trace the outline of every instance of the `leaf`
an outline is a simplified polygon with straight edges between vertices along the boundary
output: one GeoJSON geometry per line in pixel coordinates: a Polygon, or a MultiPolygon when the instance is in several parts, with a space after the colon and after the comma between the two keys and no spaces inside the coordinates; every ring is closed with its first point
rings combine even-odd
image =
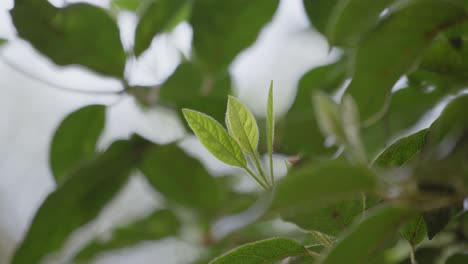
{"type": "Polygon", "coordinates": [[[273,264],[288,257],[295,256],[302,256],[310,254],[305,247],[293,240],[286,238],[273,238],[244,245],[231,251],[220,257],[210,262],[210,264],[227,264],[231,263],[254,264],[273,264]]]}
{"type": "Polygon", "coordinates": [[[317,31],[321,32],[322,34],[326,34],[326,30],[329,22],[330,17],[337,4],[342,1],[338,0],[303,0],[304,7],[309,19],[317,31]]]}
{"type": "Polygon", "coordinates": [[[329,155],[335,151],[334,148],[327,148],[324,143],[325,139],[318,127],[311,99],[312,93],[317,90],[321,90],[325,92],[331,92],[339,87],[346,78],[346,64],[343,59],[335,63],[315,68],[303,76],[299,83],[296,97],[292,106],[289,110],[284,119],[277,127],[277,131],[275,134],[275,139],[280,145],[277,149],[288,154],[298,154],[314,156],[324,156],[329,155]]]}
{"type": "Polygon", "coordinates": [[[106,107],[103,105],[91,105],[80,109],[72,113],[65,118],[57,129],[53,137],[50,149],[50,165],[54,176],[57,182],[63,182],[65,174],[82,161],[92,158],[96,153],[96,145],[105,125],[105,115],[106,107]]]}
{"type": "Polygon", "coordinates": [[[211,153],[221,161],[227,164],[243,168],[247,166],[245,158],[240,147],[237,143],[216,120],[202,113],[188,109],[182,109],[183,113],[188,123],[200,141],[211,153]]]}
{"type": "Polygon", "coordinates": [[[381,115],[392,88],[396,81],[411,68],[419,57],[441,31],[460,20],[464,19],[465,11],[450,2],[437,0],[413,1],[394,10],[380,22],[378,26],[368,36],[357,49],[356,54],[353,79],[345,91],[355,99],[359,108],[359,112],[365,123],[372,123],[381,115]]]}
{"type": "Polygon", "coordinates": [[[56,8],[46,1],[24,0],[17,0],[11,12],[14,24],[20,37],[28,41],[40,52],[48,57],[55,63],[62,66],[79,64],[101,74],[119,78],[123,78],[126,60],[126,55],[120,40],[120,32],[115,22],[106,11],[93,5],[83,4],[71,4],[64,8],[56,8]]]}
{"type": "Polygon", "coordinates": [[[445,263],[448,264],[463,264],[468,262],[468,255],[466,254],[459,253],[451,256],[447,259],[445,263]]]}
{"type": "Polygon", "coordinates": [[[136,167],[148,144],[145,140],[137,137],[129,140],[115,142],[103,153],[74,170],[60,186],[47,197],[37,212],[27,233],[16,251],[11,264],[23,264],[38,263],[47,255],[59,250],[69,235],[78,228],[92,221],[125,184],[133,168],[136,167]]]}
{"type": "Polygon", "coordinates": [[[332,13],[331,12],[328,25],[326,28],[328,38],[331,45],[348,46],[356,46],[363,35],[364,35],[373,28],[378,21],[382,11],[396,0],[382,0],[378,1],[372,0],[343,0],[338,2],[332,13]]]}
{"type": "Polygon", "coordinates": [[[383,151],[377,158],[373,163],[374,165],[385,168],[388,167],[399,167],[403,165],[417,155],[423,149],[426,139],[427,129],[423,129],[423,130],[408,136],[400,139],[383,151]]]}
{"type": "Polygon", "coordinates": [[[361,215],[364,210],[363,205],[363,201],[360,199],[348,199],[337,202],[332,205],[321,208],[303,208],[303,210],[290,211],[281,214],[281,218],[287,222],[291,222],[303,229],[313,231],[318,231],[326,235],[335,236],[349,227],[353,222],[357,216],[361,215]]]}
{"type": "Polygon", "coordinates": [[[278,5],[279,0],[246,0],[228,1],[206,0],[199,0],[194,2],[190,22],[193,29],[193,53],[205,72],[213,74],[226,71],[228,66],[238,53],[252,44],[256,40],[257,36],[268,21],[270,21],[278,5]]]}
{"type": "Polygon", "coordinates": [[[356,223],[356,226],[346,235],[342,237],[338,243],[325,258],[323,264],[338,264],[347,263],[351,264],[366,263],[371,261],[385,246],[397,234],[398,230],[405,220],[413,216],[414,213],[410,210],[392,207],[383,207],[376,210],[360,223],[356,223]]]}
{"type": "Polygon", "coordinates": [[[204,216],[211,217],[221,205],[221,196],[220,189],[214,178],[210,175],[200,162],[200,161],[192,157],[187,154],[175,144],[171,144],[152,148],[146,153],[140,168],[143,173],[147,178],[149,182],[158,192],[162,194],[168,199],[186,207],[194,209],[204,214],[204,216]]]}
{"type": "Polygon", "coordinates": [[[137,245],[137,244],[148,241],[156,241],[171,236],[177,235],[180,228],[180,223],[174,214],[170,211],[166,209],[158,209],[148,216],[132,223],[126,226],[119,227],[112,231],[112,236],[110,240],[104,241],[96,239],[92,241],[75,256],[75,261],[82,262],[89,261],[97,256],[109,251],[113,251],[137,245]]]}
{"type": "Polygon", "coordinates": [[[423,214],[424,220],[426,224],[427,229],[428,237],[430,240],[434,238],[437,234],[443,230],[447,225],[455,214],[457,210],[453,207],[446,207],[442,208],[426,212],[423,214]]]}
{"type": "Polygon", "coordinates": [[[275,197],[272,205],[271,210],[280,212],[282,216],[305,210],[310,210],[313,208],[322,208],[328,204],[355,197],[363,192],[373,192],[377,186],[377,180],[375,174],[363,166],[358,166],[352,165],[343,160],[331,160],[313,164],[306,165],[296,170],[292,170],[284,179],[277,183],[275,197]]]}
{"type": "Polygon", "coordinates": [[[275,123],[273,105],[273,81],[271,81],[269,90],[267,106],[267,110],[266,129],[268,154],[269,158],[270,170],[270,175],[271,183],[274,185],[273,151],[274,139],[274,135],[275,123]]]}
{"type": "Polygon", "coordinates": [[[341,124],[344,133],[345,139],[346,144],[350,152],[354,155],[357,160],[362,162],[366,162],[366,154],[361,141],[361,132],[360,134],[361,127],[359,115],[356,104],[353,98],[348,95],[345,95],[340,106],[341,124]]]}
{"type": "Polygon", "coordinates": [[[176,70],[162,85],[159,90],[159,103],[164,105],[173,107],[178,113],[183,114],[180,110],[182,108],[196,109],[201,112],[208,113],[219,122],[224,122],[225,118],[226,103],[226,99],[230,93],[231,89],[231,81],[229,75],[218,78],[212,78],[202,74],[196,66],[190,63],[182,63],[176,70]]]}
{"type": "Polygon", "coordinates": [[[329,137],[333,137],[337,142],[338,144],[342,144],[346,142],[344,132],[342,125],[341,118],[338,106],[330,97],[320,92],[316,92],[313,96],[313,103],[316,117],[319,127],[323,134],[329,137]]]}
{"type": "Polygon", "coordinates": [[[178,16],[187,5],[187,0],[159,0],[157,1],[152,1],[146,9],[141,18],[137,26],[135,34],[135,42],[134,51],[137,56],[141,55],[143,51],[149,47],[155,35],[167,29],[178,16]]]}
{"type": "Polygon", "coordinates": [[[228,100],[226,116],[226,123],[228,130],[231,135],[237,142],[239,144],[243,151],[251,155],[255,155],[255,151],[257,150],[259,138],[259,131],[258,126],[254,117],[245,105],[244,105],[237,99],[229,95],[228,100]]]}
{"type": "Polygon", "coordinates": [[[140,5],[143,0],[112,0],[112,4],[120,8],[126,9],[132,11],[136,11],[140,5]]]}
{"type": "Polygon", "coordinates": [[[403,226],[402,231],[401,229],[401,234],[413,247],[417,245],[423,241],[426,238],[427,234],[427,230],[425,221],[422,215],[417,215],[419,216],[416,216],[403,226]]]}
{"type": "Polygon", "coordinates": [[[7,39],[0,38],[0,46],[4,45],[9,41],[7,39]]]}

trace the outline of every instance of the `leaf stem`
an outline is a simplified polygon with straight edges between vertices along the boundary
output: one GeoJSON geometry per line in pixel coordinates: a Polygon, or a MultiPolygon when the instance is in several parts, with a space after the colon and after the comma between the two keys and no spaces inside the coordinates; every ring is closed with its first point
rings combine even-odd
{"type": "Polygon", "coordinates": [[[265,189],[269,189],[270,187],[271,186],[267,185],[261,181],[261,178],[260,180],[256,174],[255,176],[255,174],[251,169],[246,166],[244,168],[258,183],[265,189]]]}
{"type": "Polygon", "coordinates": [[[273,163],[273,156],[271,152],[269,154],[269,158],[270,174],[270,178],[272,186],[275,186],[274,172],[273,163]]]}
{"type": "Polygon", "coordinates": [[[259,173],[263,180],[269,185],[270,185],[259,161],[258,153],[255,151],[253,151],[252,155],[251,155],[254,161],[255,165],[256,166],[259,173]]]}
{"type": "Polygon", "coordinates": [[[417,262],[415,256],[415,250],[413,245],[411,245],[410,257],[411,263],[412,264],[417,264],[417,262]]]}
{"type": "Polygon", "coordinates": [[[327,237],[321,233],[317,231],[311,231],[312,236],[316,239],[326,247],[331,247],[333,246],[333,242],[327,237]]]}

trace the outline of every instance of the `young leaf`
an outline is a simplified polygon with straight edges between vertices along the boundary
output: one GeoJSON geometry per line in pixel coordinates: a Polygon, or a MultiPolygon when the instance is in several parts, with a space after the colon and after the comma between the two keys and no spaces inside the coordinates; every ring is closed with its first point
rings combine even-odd
{"type": "Polygon", "coordinates": [[[211,153],[221,161],[227,164],[243,168],[247,167],[245,158],[239,145],[216,120],[202,113],[188,109],[183,109],[182,111],[189,125],[200,141],[211,153]]]}
{"type": "Polygon", "coordinates": [[[249,264],[273,264],[286,258],[296,256],[305,256],[311,254],[304,246],[293,240],[286,238],[273,238],[244,245],[231,251],[220,257],[210,262],[210,264],[232,264],[236,263],[249,264]]]}
{"type": "Polygon", "coordinates": [[[235,97],[229,96],[228,100],[226,118],[226,123],[229,132],[232,136],[239,144],[243,151],[251,155],[255,155],[255,152],[257,149],[259,138],[259,130],[255,118],[245,105],[244,105],[237,99],[235,97]]]}
{"type": "Polygon", "coordinates": [[[96,152],[96,145],[99,137],[104,129],[105,123],[105,106],[101,105],[91,105],[80,109],[67,116],[62,122],[56,131],[53,137],[50,149],[50,165],[54,176],[57,182],[61,182],[66,172],[84,160],[92,157],[96,152]]]}
{"type": "Polygon", "coordinates": [[[401,225],[407,219],[415,215],[412,211],[405,209],[390,207],[384,207],[377,210],[361,222],[356,223],[355,228],[348,234],[346,234],[324,259],[323,264],[335,264],[350,263],[348,264],[372,263],[371,261],[392,239],[398,232],[401,225]]]}
{"type": "Polygon", "coordinates": [[[325,94],[321,92],[315,92],[313,96],[313,101],[315,112],[316,117],[319,127],[324,135],[333,137],[340,143],[345,143],[345,136],[343,133],[343,129],[342,125],[341,118],[338,106],[330,97],[325,94]]]}
{"type": "Polygon", "coordinates": [[[112,144],[105,152],[74,170],[58,188],[49,195],[38,210],[26,235],[16,251],[11,263],[18,264],[40,263],[45,256],[60,249],[62,245],[73,231],[95,219],[107,203],[114,197],[127,181],[131,171],[136,167],[145,151],[148,143],[139,137],[131,140],[119,141],[112,144]]]}
{"type": "Polygon", "coordinates": [[[346,92],[352,95],[359,108],[359,112],[364,123],[370,123],[375,122],[385,109],[389,95],[394,84],[412,67],[423,52],[440,32],[466,16],[465,10],[449,1],[431,0],[417,1],[411,1],[392,10],[390,14],[380,21],[373,31],[369,34],[356,51],[353,79],[347,88],[346,92]]]}
{"type": "Polygon", "coordinates": [[[63,66],[67,65],[80,64],[98,73],[119,78],[123,78],[126,61],[126,55],[121,42],[119,28],[110,15],[103,9],[92,5],[81,3],[68,5],[63,8],[56,8],[47,1],[23,0],[15,2],[14,7],[11,11],[13,22],[20,37],[28,41],[37,50],[48,57],[55,63],[63,66]]]}
{"type": "Polygon", "coordinates": [[[158,209],[150,215],[142,219],[136,221],[126,226],[119,227],[112,231],[112,237],[109,241],[104,241],[97,239],[92,241],[75,256],[75,260],[80,263],[88,262],[98,255],[136,245],[143,242],[160,240],[166,237],[173,236],[177,234],[180,227],[180,223],[174,214],[170,211],[166,209],[158,209]]]}
{"type": "Polygon", "coordinates": [[[361,141],[361,136],[360,132],[361,128],[359,114],[356,103],[352,97],[348,95],[344,95],[340,109],[341,113],[341,121],[345,137],[346,137],[346,144],[351,152],[355,155],[358,160],[365,162],[366,160],[366,154],[361,141]]]}
{"type": "Polygon", "coordinates": [[[422,242],[427,235],[427,229],[425,221],[422,215],[418,215],[413,218],[407,223],[402,227],[401,234],[413,247],[417,245],[422,242]]]}
{"type": "Polygon", "coordinates": [[[272,184],[274,184],[273,158],[273,153],[274,135],[275,119],[274,121],[273,99],[273,80],[270,84],[267,107],[267,125],[266,123],[267,131],[267,144],[269,160],[270,170],[270,179],[272,184]]]}

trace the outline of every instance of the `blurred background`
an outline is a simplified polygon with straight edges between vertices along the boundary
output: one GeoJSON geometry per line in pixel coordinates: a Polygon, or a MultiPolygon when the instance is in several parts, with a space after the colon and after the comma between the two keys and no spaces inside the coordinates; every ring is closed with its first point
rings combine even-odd
{"type": "MultiPolygon", "coordinates": [[[[202,159],[211,172],[222,174],[233,169],[222,164],[204,150],[196,140],[187,136],[181,121],[174,112],[161,108],[143,109],[132,97],[114,94],[123,87],[118,81],[100,76],[77,66],[59,67],[39,53],[28,43],[17,36],[9,12],[13,5],[14,0],[0,0],[0,38],[7,39],[8,43],[0,47],[0,243],[0,263],[6,263],[16,246],[20,242],[40,204],[55,187],[48,160],[49,145],[55,129],[70,112],[89,104],[100,103],[109,105],[107,124],[99,145],[103,148],[117,138],[126,138],[132,133],[136,132],[158,143],[165,143],[184,138],[183,145],[189,151],[202,159]]],[[[311,28],[300,0],[282,0],[272,20],[264,27],[255,43],[239,54],[230,65],[229,70],[233,79],[234,93],[257,115],[262,117],[265,108],[269,82],[273,79],[275,86],[275,113],[280,116],[288,110],[295,96],[297,83],[300,77],[313,67],[331,62],[337,57],[338,52],[329,49],[325,39],[311,28]]],[[[154,38],[150,47],[140,58],[127,65],[126,76],[133,85],[153,85],[161,83],[170,76],[185,56],[190,56],[191,50],[192,30],[190,24],[183,22],[170,32],[161,34],[154,38]]],[[[132,177],[128,185],[95,221],[73,235],[72,241],[67,247],[69,252],[82,246],[93,237],[104,234],[114,226],[124,224],[144,215],[160,205],[160,199],[143,177],[132,177]]],[[[94,263],[187,263],[199,250],[192,245],[172,238],[145,244],[101,256],[94,263]]],[[[131,48],[137,22],[136,14],[123,11],[118,16],[121,39],[125,49],[131,48]]],[[[50,0],[52,4],[58,7],[75,2],[86,2],[107,8],[113,3],[105,0],[71,1],[60,0],[50,0]]],[[[252,188],[253,183],[249,177],[244,188],[252,188]]]]}

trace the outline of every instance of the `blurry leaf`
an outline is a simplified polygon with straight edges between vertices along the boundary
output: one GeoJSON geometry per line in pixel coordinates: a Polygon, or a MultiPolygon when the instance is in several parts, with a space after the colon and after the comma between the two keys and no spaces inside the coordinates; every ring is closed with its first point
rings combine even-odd
{"type": "Polygon", "coordinates": [[[143,0],[112,0],[112,3],[117,6],[121,8],[126,9],[132,11],[136,11],[138,7],[143,0]]]}
{"type": "Polygon", "coordinates": [[[326,30],[329,22],[330,17],[337,4],[341,1],[337,0],[303,0],[304,7],[309,19],[313,25],[315,29],[323,34],[326,34],[326,30]]]}
{"type": "Polygon", "coordinates": [[[316,164],[312,163],[295,170],[290,171],[286,177],[277,183],[274,201],[271,209],[285,215],[294,215],[294,213],[299,211],[325,207],[327,203],[338,202],[344,199],[355,197],[362,192],[373,192],[377,186],[376,177],[370,170],[365,167],[351,165],[343,160],[332,160],[330,161],[324,161],[316,164]]]}
{"type": "Polygon", "coordinates": [[[275,124],[275,120],[273,107],[273,81],[271,81],[269,91],[267,105],[266,131],[268,153],[270,169],[270,179],[272,183],[273,186],[274,184],[274,173],[273,154],[274,134],[275,124]]]}
{"type": "Polygon", "coordinates": [[[149,150],[145,156],[140,169],[147,178],[153,187],[167,198],[189,208],[196,209],[209,217],[211,217],[220,206],[221,198],[220,188],[214,178],[209,174],[200,161],[192,157],[187,154],[175,144],[168,144],[170,145],[159,146],[149,150]]]}
{"type": "Polygon", "coordinates": [[[420,0],[411,2],[392,11],[390,15],[384,18],[377,27],[363,42],[359,47],[357,51],[353,78],[346,91],[356,100],[362,119],[368,123],[379,117],[386,104],[391,90],[396,81],[412,67],[421,54],[431,43],[438,33],[451,25],[464,18],[465,14],[464,10],[449,2],[437,0],[420,0]]]}
{"type": "Polygon", "coordinates": [[[177,112],[181,114],[180,109],[185,108],[195,109],[200,112],[207,113],[219,122],[224,122],[225,118],[226,100],[230,92],[231,86],[231,81],[228,74],[220,79],[213,79],[209,76],[203,75],[195,65],[188,63],[182,63],[176,70],[162,85],[159,92],[159,99],[162,104],[173,107],[177,112]]]}
{"type": "Polygon", "coordinates": [[[198,0],[193,3],[192,15],[190,20],[193,30],[193,52],[197,60],[201,65],[205,72],[212,74],[226,71],[228,66],[238,53],[248,47],[256,40],[257,36],[266,23],[270,21],[278,5],[279,0],[245,0],[229,1],[207,0],[198,0]]]}
{"type": "Polygon", "coordinates": [[[96,154],[96,145],[105,125],[105,115],[106,107],[103,105],[91,105],[80,109],[68,115],[62,122],[55,132],[50,148],[50,165],[54,176],[57,182],[63,182],[65,174],[79,163],[92,157],[96,154]]]}
{"type": "Polygon", "coordinates": [[[247,107],[234,97],[230,96],[229,95],[228,100],[226,116],[226,124],[229,132],[232,136],[239,144],[243,151],[251,155],[255,155],[255,151],[257,150],[259,137],[259,131],[258,126],[254,117],[247,107]]]}
{"type": "Polygon", "coordinates": [[[303,208],[303,210],[290,211],[281,214],[281,218],[286,221],[291,222],[306,230],[317,231],[327,235],[334,236],[343,231],[351,225],[357,216],[361,215],[364,210],[363,205],[363,201],[359,199],[347,199],[323,208],[303,208]]]}
{"type": "Polygon", "coordinates": [[[345,141],[345,137],[342,125],[340,112],[339,111],[338,105],[334,102],[332,98],[321,92],[315,92],[313,95],[313,105],[315,110],[315,114],[319,127],[323,134],[329,137],[333,137],[337,142],[339,144],[343,144],[345,141]]]}
{"type": "Polygon", "coordinates": [[[359,115],[356,104],[353,98],[348,95],[345,95],[342,101],[340,108],[341,122],[346,142],[345,143],[349,150],[358,160],[362,162],[366,162],[366,155],[361,140],[361,127],[359,115]]]}
{"type": "Polygon", "coordinates": [[[246,167],[246,161],[241,149],[237,143],[226,131],[223,126],[211,117],[199,112],[187,109],[183,109],[184,116],[192,129],[202,144],[216,157],[221,161],[227,164],[243,168],[246,167]]]}
{"type": "Polygon", "coordinates": [[[414,217],[402,227],[401,234],[413,247],[417,245],[422,242],[427,235],[427,230],[424,218],[421,216],[423,215],[419,215],[414,217]]]}
{"type": "Polygon", "coordinates": [[[94,240],[92,241],[76,255],[75,260],[79,262],[89,261],[99,255],[110,251],[122,249],[128,247],[134,246],[142,242],[159,240],[167,237],[176,235],[180,227],[180,223],[174,214],[170,211],[166,209],[160,209],[162,210],[157,210],[145,218],[141,219],[126,226],[116,228],[112,233],[112,237],[109,241],[94,240]]]}
{"type": "Polygon", "coordinates": [[[273,238],[244,245],[227,253],[209,263],[211,264],[273,264],[288,257],[306,255],[310,254],[305,247],[293,240],[285,238],[273,238]]]}
{"type": "Polygon", "coordinates": [[[75,170],[67,177],[66,181],[47,197],[37,212],[23,241],[18,248],[11,264],[23,264],[38,263],[47,255],[59,250],[69,235],[78,228],[93,220],[103,208],[118,192],[126,183],[132,169],[136,167],[145,151],[147,142],[139,138],[135,138],[129,141],[118,141],[114,143],[103,153],[75,170]]]}
{"type": "Polygon", "coordinates": [[[303,76],[299,83],[296,98],[292,106],[286,115],[283,122],[278,125],[275,135],[275,140],[280,143],[278,150],[288,154],[308,154],[314,156],[325,156],[333,152],[333,149],[327,149],[324,143],[325,139],[318,127],[311,98],[313,92],[319,90],[327,92],[331,92],[336,89],[342,84],[346,77],[346,63],[342,60],[335,63],[315,68],[303,76]]]}
{"type": "Polygon", "coordinates": [[[363,35],[367,33],[376,25],[383,10],[396,0],[381,0],[377,1],[373,0],[343,0],[339,2],[330,15],[330,20],[326,29],[327,36],[331,45],[355,46],[359,41],[363,35]]]}
{"type": "Polygon", "coordinates": [[[335,248],[333,248],[323,261],[324,264],[338,264],[347,263],[351,264],[355,263],[358,264],[370,262],[388,244],[397,233],[401,225],[405,220],[409,218],[414,214],[410,210],[391,207],[382,207],[375,211],[360,223],[357,223],[355,227],[339,241],[335,248]]]}
{"type": "Polygon", "coordinates": [[[135,42],[134,51],[137,56],[141,55],[141,53],[149,47],[155,35],[167,29],[168,26],[171,25],[172,21],[177,18],[179,14],[187,5],[187,0],[159,0],[155,1],[152,1],[143,14],[137,26],[135,34],[135,42]]]}
{"type": "Polygon", "coordinates": [[[430,240],[434,238],[435,234],[436,235],[445,228],[452,218],[452,217],[456,212],[457,210],[453,207],[446,207],[442,208],[423,213],[424,220],[426,224],[427,229],[428,237],[430,240]]]}
{"type": "Polygon", "coordinates": [[[445,263],[448,264],[464,264],[468,263],[468,255],[466,254],[459,253],[454,255],[453,255],[448,258],[445,263]]]}
{"type": "MultiPolygon", "coordinates": [[[[417,248],[416,252],[415,253],[415,258],[417,262],[417,263],[424,264],[434,264],[438,263],[438,259],[440,258],[441,253],[441,249],[439,248],[417,248]]],[[[406,258],[401,264],[412,264],[411,261],[410,257],[406,258]]]]}
{"type": "Polygon", "coordinates": [[[426,141],[426,135],[428,130],[425,129],[418,132],[408,136],[400,139],[391,145],[382,152],[373,163],[374,165],[385,168],[386,167],[398,167],[403,165],[410,160],[421,151],[426,141]]]}
{"type": "Polygon", "coordinates": [[[26,0],[16,0],[11,13],[18,35],[31,43],[37,50],[47,56],[55,63],[62,66],[76,64],[82,65],[100,74],[123,78],[126,60],[126,56],[120,40],[120,32],[115,22],[106,11],[96,6],[85,4],[73,4],[63,8],[56,8],[46,1],[26,0]]]}
{"type": "Polygon", "coordinates": [[[1,46],[7,43],[9,41],[6,39],[0,38],[0,46],[1,46]]]}

